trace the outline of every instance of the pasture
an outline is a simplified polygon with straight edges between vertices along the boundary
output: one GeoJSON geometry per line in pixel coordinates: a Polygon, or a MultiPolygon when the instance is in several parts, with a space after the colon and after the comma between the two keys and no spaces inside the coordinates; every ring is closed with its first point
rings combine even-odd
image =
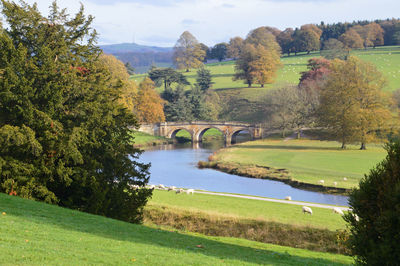
{"type": "Polygon", "coordinates": [[[247,165],[254,165],[272,167],[278,169],[285,169],[289,171],[289,175],[292,179],[311,184],[320,184],[318,180],[324,180],[324,186],[343,188],[349,189],[358,186],[359,181],[366,173],[386,156],[386,152],[381,145],[367,145],[367,150],[359,150],[359,146],[350,145],[346,150],[342,150],[339,143],[332,141],[300,140],[273,140],[266,139],[239,144],[228,148],[219,150],[214,156],[213,160],[220,162],[241,164],[244,168],[247,165]],[[347,178],[346,182],[343,178],[347,178]]]}
{"type": "Polygon", "coordinates": [[[239,198],[219,196],[195,193],[194,195],[176,194],[173,192],[155,190],[152,199],[148,202],[148,207],[166,207],[182,211],[201,212],[215,216],[268,221],[269,222],[274,222],[296,226],[304,226],[335,231],[336,229],[345,229],[345,223],[340,215],[333,213],[331,209],[318,208],[312,207],[313,215],[307,215],[302,213],[302,207],[300,206],[281,203],[270,202],[239,198]]]}
{"type": "MultiPolygon", "coordinates": [[[[302,54],[287,56],[283,56],[281,59],[283,66],[278,72],[275,83],[266,85],[264,89],[256,85],[249,89],[242,81],[233,81],[232,78],[234,74],[234,61],[229,61],[218,63],[206,64],[205,67],[211,71],[212,77],[214,83],[212,88],[218,91],[223,91],[227,89],[236,89],[242,98],[253,100],[258,98],[260,95],[264,95],[266,90],[283,86],[286,84],[297,84],[299,80],[301,72],[307,70],[307,61],[311,58],[320,56],[319,52],[313,52],[308,55],[302,54]]],[[[388,82],[385,91],[392,91],[400,88],[400,70],[398,67],[400,64],[400,46],[383,46],[381,47],[355,50],[351,51],[351,54],[359,57],[363,60],[374,63],[379,71],[380,70],[386,78],[388,82]]],[[[189,73],[183,72],[191,84],[196,84],[196,70],[192,69],[189,73]]],[[[138,74],[131,77],[139,83],[147,74],[138,74]]],[[[162,88],[158,88],[158,91],[162,92],[162,88]]]]}
{"type": "Polygon", "coordinates": [[[213,237],[174,230],[168,230],[153,226],[136,225],[116,220],[50,205],[0,193],[0,226],[1,238],[0,245],[1,263],[9,265],[41,265],[50,264],[65,265],[116,264],[127,265],[132,264],[145,265],[253,265],[262,264],[285,265],[297,265],[301,264],[314,265],[338,265],[349,264],[353,261],[351,257],[261,243],[242,239],[221,237],[213,237]]]}

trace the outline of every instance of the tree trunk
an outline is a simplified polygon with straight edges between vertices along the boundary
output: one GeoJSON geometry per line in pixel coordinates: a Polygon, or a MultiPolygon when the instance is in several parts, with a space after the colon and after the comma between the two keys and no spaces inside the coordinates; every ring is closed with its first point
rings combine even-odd
{"type": "Polygon", "coordinates": [[[187,67],[186,72],[190,72],[188,68],[187,67]]]}
{"type": "Polygon", "coordinates": [[[282,132],[282,138],[285,138],[285,129],[283,129],[282,132]]]}
{"type": "Polygon", "coordinates": [[[301,133],[300,128],[297,132],[297,139],[300,139],[301,137],[301,133]]]}
{"type": "Polygon", "coordinates": [[[361,144],[360,150],[366,150],[366,145],[363,141],[361,144]]]}
{"type": "Polygon", "coordinates": [[[261,84],[261,88],[264,88],[264,84],[261,84]]]}
{"type": "Polygon", "coordinates": [[[290,52],[287,53],[289,58],[290,55],[290,52]]]}

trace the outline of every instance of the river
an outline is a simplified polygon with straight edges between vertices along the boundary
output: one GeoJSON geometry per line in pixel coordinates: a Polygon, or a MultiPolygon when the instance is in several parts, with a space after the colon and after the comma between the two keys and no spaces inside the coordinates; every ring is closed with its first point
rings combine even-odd
{"type": "Polygon", "coordinates": [[[140,157],[141,161],[147,163],[151,162],[150,174],[151,172],[150,184],[162,184],[166,186],[172,186],[219,192],[233,193],[283,199],[287,196],[291,196],[292,200],[347,206],[348,197],[339,195],[333,195],[310,191],[294,188],[282,182],[263,179],[248,178],[225,173],[211,169],[201,169],[197,168],[197,162],[201,160],[206,161],[209,155],[214,151],[222,146],[222,144],[210,143],[202,143],[193,149],[191,142],[184,144],[174,144],[158,146],[153,147],[145,151],[140,157]]]}

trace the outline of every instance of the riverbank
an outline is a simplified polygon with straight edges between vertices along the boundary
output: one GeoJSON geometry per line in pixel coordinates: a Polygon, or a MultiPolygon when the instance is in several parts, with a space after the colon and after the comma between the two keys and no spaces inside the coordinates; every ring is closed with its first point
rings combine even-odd
{"type": "Polygon", "coordinates": [[[341,216],[328,209],[316,207],[312,207],[313,215],[302,214],[302,207],[288,204],[273,202],[268,202],[252,199],[229,197],[212,194],[203,194],[196,191],[194,195],[178,194],[171,192],[155,190],[152,198],[149,202],[144,211],[145,224],[151,224],[213,236],[225,236],[242,238],[259,242],[276,244],[284,246],[302,248],[315,251],[345,254],[346,250],[342,243],[338,240],[344,235],[345,223],[341,216]]]}
{"type": "Polygon", "coordinates": [[[144,148],[154,146],[173,143],[173,141],[174,140],[159,136],[154,136],[143,132],[137,131],[133,131],[131,135],[132,135],[132,140],[134,147],[140,148],[144,148]]]}
{"type": "Polygon", "coordinates": [[[308,190],[334,194],[347,194],[353,187],[357,187],[360,180],[369,170],[385,157],[385,150],[379,145],[370,145],[369,149],[365,151],[358,150],[356,146],[351,146],[346,150],[341,150],[338,142],[328,141],[304,140],[275,140],[266,139],[243,143],[222,149],[209,156],[208,162],[199,162],[197,166],[216,169],[228,173],[249,177],[281,181],[294,187],[308,190]]]}

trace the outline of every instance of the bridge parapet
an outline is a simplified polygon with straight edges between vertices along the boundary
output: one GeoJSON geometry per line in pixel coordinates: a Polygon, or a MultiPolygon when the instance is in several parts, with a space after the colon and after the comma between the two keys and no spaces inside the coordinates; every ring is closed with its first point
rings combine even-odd
{"type": "MultiPolygon", "coordinates": [[[[223,135],[227,144],[235,143],[236,137],[240,131],[248,131],[250,134],[252,139],[258,139],[262,138],[262,132],[263,130],[261,124],[250,124],[239,122],[220,122],[198,121],[192,121],[190,122],[165,122],[154,124],[152,125],[153,129],[154,135],[164,136],[170,138],[174,138],[176,134],[179,130],[185,130],[189,132],[193,143],[201,142],[203,134],[210,128],[214,128],[220,131],[223,135]]],[[[142,131],[151,132],[150,125],[142,125],[140,130],[142,131]]]]}

